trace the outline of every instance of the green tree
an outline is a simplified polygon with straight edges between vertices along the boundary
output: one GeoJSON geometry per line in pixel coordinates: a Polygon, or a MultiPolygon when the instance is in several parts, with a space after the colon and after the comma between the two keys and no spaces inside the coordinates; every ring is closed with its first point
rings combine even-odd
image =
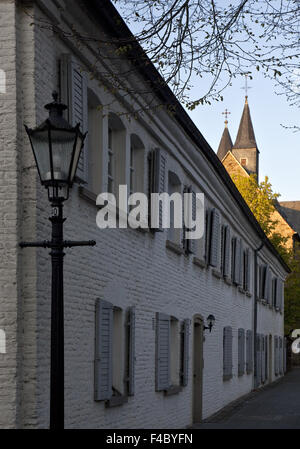
{"type": "Polygon", "coordinates": [[[291,329],[300,329],[300,251],[299,247],[295,253],[295,257],[291,260],[290,265],[292,272],[288,277],[285,284],[285,305],[284,309],[285,317],[285,334],[289,334],[291,329]]]}
{"type": "Polygon", "coordinates": [[[275,203],[280,194],[273,192],[271,184],[267,175],[264,180],[258,184],[256,175],[252,174],[248,177],[240,175],[233,175],[232,179],[254,215],[265,233],[276,249],[286,262],[289,263],[291,259],[291,252],[286,246],[288,238],[275,231],[279,221],[273,217],[275,210],[275,203]]]}

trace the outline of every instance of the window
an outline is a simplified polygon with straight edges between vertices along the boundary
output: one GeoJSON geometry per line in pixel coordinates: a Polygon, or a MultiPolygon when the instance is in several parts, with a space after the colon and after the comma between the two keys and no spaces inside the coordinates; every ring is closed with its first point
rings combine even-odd
{"type": "Polygon", "coordinates": [[[99,299],[96,303],[96,317],[95,372],[95,401],[109,401],[115,398],[114,405],[118,405],[124,402],[124,397],[134,393],[134,350],[135,328],[135,317],[134,308],[129,309],[128,313],[130,317],[127,324],[127,351],[122,344],[124,340],[124,315],[122,309],[115,307],[109,302],[99,299]],[[127,378],[123,375],[127,371],[127,378]]]}
{"type": "Polygon", "coordinates": [[[108,128],[108,192],[110,193],[114,193],[114,185],[115,167],[114,154],[113,150],[112,137],[113,132],[111,128],[108,128]]]}
{"type": "Polygon", "coordinates": [[[108,133],[107,166],[107,191],[114,194],[118,200],[119,185],[126,185],[126,130],[120,118],[115,113],[110,113],[108,119],[108,133]]]}
{"type": "Polygon", "coordinates": [[[244,375],[245,369],[245,333],[244,329],[238,329],[238,375],[240,376],[244,375]]]}
{"type": "Polygon", "coordinates": [[[144,192],[144,154],[145,150],[144,146],[142,142],[136,134],[131,135],[130,150],[130,172],[129,189],[129,193],[132,194],[138,192],[144,192]]]}
{"type": "Polygon", "coordinates": [[[164,154],[162,150],[158,148],[154,150],[149,152],[148,157],[148,184],[149,206],[149,227],[153,233],[154,232],[163,231],[162,224],[163,219],[162,212],[163,214],[162,205],[160,201],[159,208],[159,214],[157,218],[157,223],[152,227],[152,222],[151,197],[151,193],[158,193],[160,194],[166,192],[166,159],[164,154]]]}
{"type": "Polygon", "coordinates": [[[156,318],[156,391],[162,391],[169,392],[177,388],[181,385],[186,386],[188,382],[188,362],[189,340],[189,321],[185,320],[182,324],[181,331],[180,333],[180,324],[177,318],[161,313],[157,313],[156,318]]]}
{"type": "Polygon", "coordinates": [[[223,333],[223,380],[228,380],[232,378],[233,361],[232,356],[232,328],[228,326],[224,328],[223,333]]]}
{"type": "Polygon", "coordinates": [[[97,195],[102,191],[103,187],[102,183],[103,179],[102,173],[103,141],[103,117],[101,104],[94,92],[88,89],[88,134],[87,138],[88,154],[88,188],[97,195]]]}
{"type": "Polygon", "coordinates": [[[240,161],[242,166],[245,167],[246,167],[248,162],[247,158],[241,158],[240,161]]]}

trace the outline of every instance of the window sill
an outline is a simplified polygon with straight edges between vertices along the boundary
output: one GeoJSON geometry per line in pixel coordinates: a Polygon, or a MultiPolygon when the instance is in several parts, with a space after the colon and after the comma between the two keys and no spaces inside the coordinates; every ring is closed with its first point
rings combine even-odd
{"type": "Polygon", "coordinates": [[[216,269],[212,269],[212,272],[213,276],[219,279],[223,278],[222,277],[222,273],[216,269]]]}
{"type": "Polygon", "coordinates": [[[232,286],[233,284],[231,279],[227,277],[224,277],[224,281],[227,285],[232,286]]]}
{"type": "Polygon", "coordinates": [[[203,269],[207,268],[207,265],[205,261],[204,260],[197,257],[193,257],[193,263],[203,269]]]}
{"type": "Polygon", "coordinates": [[[239,286],[238,289],[239,292],[243,294],[247,293],[246,292],[243,288],[239,286]]]}
{"type": "Polygon", "coordinates": [[[106,408],[110,408],[120,406],[128,402],[128,397],[124,395],[117,395],[115,396],[114,396],[109,400],[105,402],[105,404],[106,408]]]}
{"type": "Polygon", "coordinates": [[[232,374],[230,375],[223,375],[223,381],[227,381],[232,379],[233,375],[232,374]]]}
{"type": "Polygon", "coordinates": [[[167,390],[165,392],[165,396],[169,396],[178,394],[182,391],[182,387],[180,386],[172,386],[167,390]]]}
{"type": "Polygon", "coordinates": [[[167,248],[172,251],[178,255],[183,255],[184,253],[184,252],[183,248],[179,245],[169,240],[167,240],[166,243],[166,248],[167,248]]]}
{"type": "Polygon", "coordinates": [[[88,202],[98,208],[100,208],[100,207],[96,205],[97,196],[96,194],[85,187],[81,186],[80,185],[78,191],[80,197],[88,202]]]}

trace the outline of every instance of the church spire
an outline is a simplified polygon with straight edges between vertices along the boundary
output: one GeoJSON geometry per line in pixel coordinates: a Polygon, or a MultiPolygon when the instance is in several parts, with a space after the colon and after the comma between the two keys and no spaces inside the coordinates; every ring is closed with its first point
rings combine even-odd
{"type": "Polygon", "coordinates": [[[222,113],[226,118],[225,123],[225,127],[223,133],[219,146],[217,154],[220,160],[221,160],[221,162],[228,152],[232,150],[233,145],[231,137],[228,128],[228,116],[230,113],[227,109],[222,113]]]}
{"type": "Polygon", "coordinates": [[[255,136],[252,123],[250,112],[248,101],[248,95],[245,98],[245,103],[243,112],[238,132],[236,140],[233,149],[244,149],[257,148],[255,136]]]}

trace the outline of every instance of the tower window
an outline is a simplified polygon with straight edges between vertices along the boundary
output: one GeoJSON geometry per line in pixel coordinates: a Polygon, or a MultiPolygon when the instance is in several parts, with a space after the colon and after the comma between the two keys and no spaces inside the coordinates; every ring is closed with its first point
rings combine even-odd
{"type": "Polygon", "coordinates": [[[241,158],[240,163],[241,161],[241,165],[244,167],[247,166],[248,161],[247,158],[241,158]]]}

